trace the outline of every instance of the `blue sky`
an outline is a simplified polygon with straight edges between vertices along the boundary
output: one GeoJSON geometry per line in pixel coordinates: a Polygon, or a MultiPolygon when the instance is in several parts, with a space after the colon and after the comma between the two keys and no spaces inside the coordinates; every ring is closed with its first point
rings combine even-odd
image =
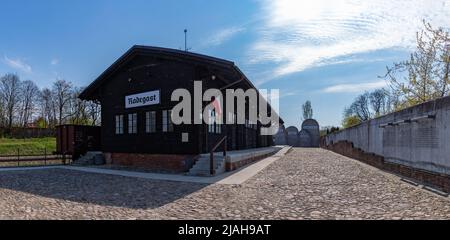
{"type": "Polygon", "coordinates": [[[158,46],[180,49],[184,47],[183,29],[189,29],[188,45],[193,51],[234,61],[260,89],[280,89],[280,112],[287,125],[299,126],[301,122],[301,104],[307,100],[312,100],[315,118],[323,125],[340,125],[344,107],[350,104],[355,96],[367,90],[383,87],[387,84],[377,76],[384,74],[386,65],[405,59],[414,47],[415,32],[421,28],[421,20],[426,19],[436,26],[450,27],[450,0],[316,0],[312,1],[294,0],[236,0],[218,1],[196,0],[184,1],[166,0],[162,1],[140,0],[119,1],[115,0],[69,0],[65,1],[49,0],[32,1],[20,0],[2,0],[0,19],[0,74],[11,72],[19,74],[22,79],[31,79],[41,87],[49,87],[57,77],[69,80],[80,86],[87,85],[134,44],[158,46]]]}

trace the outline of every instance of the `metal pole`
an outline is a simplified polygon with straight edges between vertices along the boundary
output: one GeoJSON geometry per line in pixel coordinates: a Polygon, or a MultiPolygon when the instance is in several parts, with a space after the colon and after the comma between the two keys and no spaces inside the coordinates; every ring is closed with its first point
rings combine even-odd
{"type": "Polygon", "coordinates": [[[19,168],[20,166],[20,150],[18,147],[17,152],[17,161],[18,159],[17,164],[19,168]]]}
{"type": "Polygon", "coordinates": [[[185,36],[185,50],[187,53],[187,29],[184,30],[185,36]]]}
{"type": "Polygon", "coordinates": [[[212,150],[210,153],[210,174],[213,175],[214,175],[214,166],[213,168],[214,162],[214,154],[212,150]]]}
{"type": "Polygon", "coordinates": [[[47,163],[47,155],[46,146],[44,149],[44,164],[46,167],[47,163]]]}
{"type": "Polygon", "coordinates": [[[223,152],[223,156],[225,157],[226,156],[227,148],[227,138],[225,138],[223,152]]]}

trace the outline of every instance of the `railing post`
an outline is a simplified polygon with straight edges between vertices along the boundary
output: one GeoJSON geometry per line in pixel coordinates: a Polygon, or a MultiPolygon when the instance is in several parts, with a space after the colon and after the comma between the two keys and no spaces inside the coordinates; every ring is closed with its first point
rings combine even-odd
{"type": "Polygon", "coordinates": [[[20,167],[20,150],[18,147],[17,152],[17,166],[20,167]]]}
{"type": "Polygon", "coordinates": [[[227,138],[225,138],[223,152],[223,156],[225,157],[226,156],[227,148],[227,138]]]}
{"type": "Polygon", "coordinates": [[[46,167],[47,163],[47,155],[46,146],[44,149],[44,164],[46,167]]]}
{"type": "Polygon", "coordinates": [[[210,174],[213,175],[214,175],[214,165],[213,167],[214,163],[214,150],[215,149],[211,150],[210,155],[210,174]]]}
{"type": "Polygon", "coordinates": [[[223,138],[211,149],[210,154],[210,174],[213,175],[215,174],[214,163],[214,152],[219,146],[223,145],[223,154],[224,158],[226,156],[227,148],[227,136],[226,136],[223,138]]]}

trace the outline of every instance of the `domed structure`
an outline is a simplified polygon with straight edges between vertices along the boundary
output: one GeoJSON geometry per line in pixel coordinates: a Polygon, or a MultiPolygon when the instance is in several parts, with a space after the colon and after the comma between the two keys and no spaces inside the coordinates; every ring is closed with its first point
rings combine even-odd
{"type": "Polygon", "coordinates": [[[308,119],[304,121],[302,125],[302,131],[308,132],[310,140],[309,144],[306,144],[306,141],[305,144],[309,146],[303,146],[305,147],[319,147],[320,145],[320,128],[319,124],[316,120],[312,119],[308,119]]]}
{"type": "Polygon", "coordinates": [[[281,128],[279,132],[274,138],[277,145],[284,145],[283,139],[286,139],[286,144],[295,147],[320,147],[320,129],[319,125],[317,121],[313,119],[306,119],[302,124],[302,128],[300,132],[297,128],[293,126],[289,127],[282,132],[281,128]]]}
{"type": "Polygon", "coordinates": [[[312,129],[316,130],[315,129],[319,130],[319,124],[316,120],[312,119],[309,119],[305,120],[302,124],[302,129],[312,129]]]}
{"type": "Polygon", "coordinates": [[[312,138],[311,134],[306,130],[304,129],[300,131],[299,136],[299,143],[300,147],[312,147],[312,138]]]}
{"type": "Polygon", "coordinates": [[[279,130],[275,136],[274,134],[274,143],[277,145],[288,145],[287,136],[287,132],[284,126],[280,126],[279,130]]]}
{"type": "Polygon", "coordinates": [[[287,133],[287,137],[288,145],[295,147],[298,147],[299,145],[298,133],[298,129],[295,127],[291,126],[286,129],[287,133]]]}

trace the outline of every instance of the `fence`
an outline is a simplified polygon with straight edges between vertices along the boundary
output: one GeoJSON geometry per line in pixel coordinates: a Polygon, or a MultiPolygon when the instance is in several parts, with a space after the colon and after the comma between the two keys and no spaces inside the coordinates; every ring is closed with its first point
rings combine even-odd
{"type": "Polygon", "coordinates": [[[47,153],[47,149],[43,149],[42,154],[36,154],[30,155],[26,154],[22,154],[20,149],[17,149],[17,154],[13,155],[0,155],[0,168],[11,167],[24,167],[37,166],[60,165],[66,165],[72,163],[72,159],[71,155],[63,154],[51,154],[47,153]]]}
{"type": "Polygon", "coordinates": [[[0,127],[0,137],[22,138],[38,138],[51,137],[55,137],[56,135],[56,130],[53,128],[13,128],[9,129],[9,128],[0,127]]]}

